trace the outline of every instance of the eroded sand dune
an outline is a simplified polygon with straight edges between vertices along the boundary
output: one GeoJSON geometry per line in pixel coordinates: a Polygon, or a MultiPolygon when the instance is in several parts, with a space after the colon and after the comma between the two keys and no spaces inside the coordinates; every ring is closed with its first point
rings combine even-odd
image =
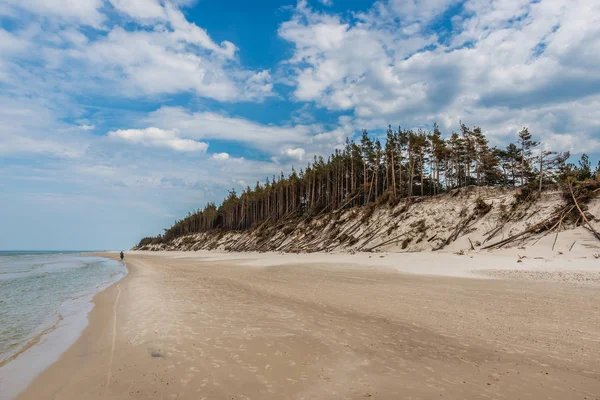
{"type": "MultiPolygon", "coordinates": [[[[561,190],[545,190],[539,197],[533,196],[518,200],[518,196],[523,196],[518,188],[470,187],[431,197],[415,198],[410,202],[401,201],[394,206],[384,204],[360,207],[312,216],[291,216],[276,222],[269,220],[245,231],[212,230],[180,236],[170,241],[142,246],[139,250],[211,250],[244,252],[251,251],[279,251],[299,253],[324,252],[409,252],[441,250],[466,253],[475,250],[479,251],[489,246],[495,248],[538,248],[546,257],[574,251],[593,250],[600,254],[600,243],[582,224],[577,211],[559,223],[560,210],[567,204],[561,190]],[[522,232],[534,227],[540,227],[530,234],[519,236],[522,232]],[[514,236],[518,238],[500,246],[494,245],[514,236]]],[[[596,217],[600,215],[600,198],[592,198],[584,207],[596,230],[600,230],[596,217]]]]}

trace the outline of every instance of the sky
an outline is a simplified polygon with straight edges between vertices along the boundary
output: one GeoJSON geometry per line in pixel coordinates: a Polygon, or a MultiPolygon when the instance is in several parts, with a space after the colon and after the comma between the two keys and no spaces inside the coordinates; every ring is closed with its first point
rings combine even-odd
{"type": "Polygon", "coordinates": [[[175,220],[213,200],[218,203],[230,189],[240,190],[275,174],[305,167],[315,154],[326,155],[365,128],[377,136],[389,125],[429,130],[436,121],[447,136],[462,123],[482,127],[492,145],[505,146],[525,125],[544,148],[599,157],[600,143],[600,2],[587,0],[219,0],[0,0],[0,250],[16,249],[45,250],[128,249],[144,237],[158,234],[175,220]]]}

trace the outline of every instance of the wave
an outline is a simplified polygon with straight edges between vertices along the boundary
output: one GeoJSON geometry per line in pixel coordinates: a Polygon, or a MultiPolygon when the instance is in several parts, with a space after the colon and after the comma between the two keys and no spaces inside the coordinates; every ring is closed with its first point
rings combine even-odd
{"type": "Polygon", "coordinates": [[[59,314],[57,320],[49,327],[36,334],[32,339],[27,342],[14,353],[8,357],[4,359],[0,360],[0,368],[7,364],[18,357],[23,353],[32,347],[39,343],[42,337],[50,333],[55,330],[63,319],[62,315],[59,314]]]}

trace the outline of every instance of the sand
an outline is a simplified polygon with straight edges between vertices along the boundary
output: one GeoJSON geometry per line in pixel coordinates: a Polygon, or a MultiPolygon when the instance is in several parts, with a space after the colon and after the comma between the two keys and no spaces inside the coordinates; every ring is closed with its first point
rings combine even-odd
{"type": "Polygon", "coordinates": [[[90,322],[78,341],[53,365],[38,376],[17,399],[431,399],[435,398],[468,399],[599,399],[600,389],[600,286],[597,279],[600,261],[590,256],[567,259],[524,258],[518,264],[516,254],[509,253],[460,255],[433,253],[397,254],[311,255],[187,253],[140,253],[127,255],[128,276],[95,297],[96,308],[89,315],[90,322]]]}

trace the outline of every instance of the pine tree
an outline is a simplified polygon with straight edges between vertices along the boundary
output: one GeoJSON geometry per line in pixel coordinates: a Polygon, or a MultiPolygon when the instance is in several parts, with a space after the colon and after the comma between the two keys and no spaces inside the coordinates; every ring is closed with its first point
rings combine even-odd
{"type": "Polygon", "coordinates": [[[373,141],[369,137],[367,130],[363,130],[361,140],[361,153],[363,164],[363,188],[365,196],[365,200],[364,203],[368,203],[370,200],[371,190],[371,180],[374,179],[374,175],[371,173],[375,160],[375,153],[373,141]]]}
{"type": "Polygon", "coordinates": [[[390,179],[388,184],[391,188],[392,198],[395,199],[396,197],[396,162],[397,137],[392,130],[391,125],[389,125],[386,134],[386,140],[385,151],[387,162],[388,169],[389,171],[385,174],[388,175],[390,179]]]}
{"type": "Polygon", "coordinates": [[[520,169],[520,165],[522,161],[520,150],[515,143],[510,143],[506,148],[506,154],[507,158],[506,161],[507,161],[511,177],[510,183],[514,186],[516,186],[517,176],[518,172],[520,169]]]}
{"type": "Polygon", "coordinates": [[[487,178],[490,178],[492,172],[489,168],[493,168],[490,158],[491,153],[489,148],[487,139],[479,127],[475,127],[472,131],[471,135],[472,135],[475,163],[476,182],[477,186],[482,184],[483,175],[487,173],[487,178]],[[485,171],[483,166],[485,160],[487,171],[485,171]]]}
{"type": "Polygon", "coordinates": [[[592,175],[591,163],[587,154],[583,153],[578,163],[579,164],[576,170],[576,178],[581,181],[584,180],[589,179],[593,176],[592,175]]]}
{"type": "Polygon", "coordinates": [[[541,192],[544,181],[549,179],[553,181],[555,180],[563,167],[565,162],[570,156],[569,152],[561,153],[553,152],[555,151],[541,150],[539,157],[539,169],[538,171],[539,189],[541,192]]]}
{"type": "Polygon", "coordinates": [[[532,156],[532,150],[540,143],[532,140],[532,135],[529,133],[528,128],[524,128],[518,133],[520,149],[521,165],[520,171],[521,179],[521,185],[523,186],[526,180],[529,180],[531,173],[531,167],[530,163],[532,156]]]}
{"type": "Polygon", "coordinates": [[[404,181],[403,177],[404,159],[404,155],[408,145],[408,131],[402,130],[399,125],[396,135],[397,157],[398,161],[399,177],[399,191],[400,197],[404,197],[404,181]]]}
{"type": "Polygon", "coordinates": [[[429,140],[431,144],[431,148],[433,161],[433,170],[434,168],[433,177],[434,185],[433,194],[440,194],[440,167],[444,160],[447,152],[446,144],[439,129],[438,123],[434,123],[434,128],[433,133],[429,136],[429,140]]]}

